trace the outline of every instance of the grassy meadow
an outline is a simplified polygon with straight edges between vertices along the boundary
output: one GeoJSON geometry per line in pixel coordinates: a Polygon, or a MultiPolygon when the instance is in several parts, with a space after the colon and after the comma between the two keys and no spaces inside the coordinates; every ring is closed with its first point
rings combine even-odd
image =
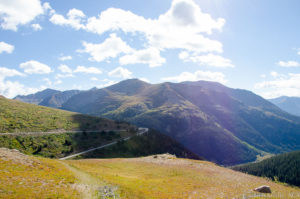
{"type": "Polygon", "coordinates": [[[171,156],[167,156],[163,158],[159,156],[151,156],[153,157],[125,159],[91,159],[66,161],[71,165],[96,177],[108,183],[119,187],[121,198],[133,199],[168,198],[222,198],[300,198],[300,189],[298,188],[275,183],[267,179],[248,175],[225,168],[221,167],[209,162],[183,159],[178,159],[171,156]],[[259,194],[252,189],[262,185],[269,185],[272,190],[272,194],[259,194]]]}

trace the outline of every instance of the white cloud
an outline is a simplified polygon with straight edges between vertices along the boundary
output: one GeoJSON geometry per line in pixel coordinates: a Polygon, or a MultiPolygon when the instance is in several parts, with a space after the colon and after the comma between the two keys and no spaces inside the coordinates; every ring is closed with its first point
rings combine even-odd
{"type": "Polygon", "coordinates": [[[276,64],[282,67],[299,67],[300,65],[300,63],[295,61],[285,61],[287,62],[283,61],[280,61],[276,64]]]}
{"type": "Polygon", "coordinates": [[[157,49],[152,47],[152,48],[145,49],[141,50],[135,51],[131,54],[125,55],[119,59],[119,61],[121,65],[134,64],[139,64],[137,63],[143,64],[147,64],[151,67],[155,67],[160,66],[167,61],[166,60],[166,59],[160,56],[160,51],[157,49]]]}
{"type": "Polygon", "coordinates": [[[59,60],[62,61],[72,60],[72,56],[63,56],[59,57],[59,60]]]}
{"type": "Polygon", "coordinates": [[[65,73],[72,74],[72,69],[66,65],[65,64],[61,64],[58,68],[62,73],[65,73]]]}
{"type": "Polygon", "coordinates": [[[93,81],[99,81],[99,79],[95,77],[91,77],[90,80],[93,81]]]}
{"type": "Polygon", "coordinates": [[[204,55],[191,55],[186,51],[184,51],[179,54],[179,58],[183,60],[185,62],[191,62],[196,63],[200,65],[203,65],[217,67],[224,67],[222,68],[229,67],[234,67],[230,59],[225,58],[219,55],[210,54],[204,55]]]}
{"type": "Polygon", "coordinates": [[[12,98],[19,94],[23,94],[23,95],[31,93],[38,91],[38,89],[30,88],[28,88],[16,81],[9,81],[5,79],[8,77],[21,76],[25,76],[24,74],[14,69],[4,68],[6,67],[0,67],[0,95],[2,95],[9,98],[12,98]]]}
{"type": "Polygon", "coordinates": [[[85,17],[85,14],[80,10],[74,8],[68,11],[70,12],[67,13],[67,17],[66,19],[63,15],[57,14],[53,14],[50,19],[50,21],[54,24],[64,26],[69,26],[77,30],[84,28],[85,26],[82,24],[85,17]]]}
{"type": "Polygon", "coordinates": [[[6,67],[0,67],[0,82],[4,80],[7,77],[20,76],[24,76],[24,74],[14,69],[4,68],[6,67]]]}
{"type": "Polygon", "coordinates": [[[102,74],[102,71],[100,69],[93,67],[77,66],[77,68],[73,71],[76,73],[82,73],[97,74],[102,74]]]}
{"type": "Polygon", "coordinates": [[[300,73],[290,73],[287,75],[279,74],[276,72],[272,72],[271,75],[273,78],[273,80],[266,81],[260,82],[255,84],[254,88],[258,91],[259,94],[266,98],[273,98],[281,96],[300,96],[300,83],[299,85],[300,79],[300,73]]]}
{"type": "Polygon", "coordinates": [[[31,27],[36,31],[42,30],[42,26],[41,28],[40,24],[32,24],[31,27]]]}
{"type": "Polygon", "coordinates": [[[72,69],[68,66],[64,64],[60,64],[62,65],[59,65],[58,69],[60,70],[58,71],[62,71],[60,72],[64,74],[56,74],[55,79],[56,77],[57,81],[62,78],[73,77],[74,77],[73,74],[73,73],[72,69]]]}
{"type": "Polygon", "coordinates": [[[201,80],[219,82],[225,84],[227,81],[224,74],[220,72],[202,71],[198,70],[193,73],[189,72],[183,72],[177,76],[169,77],[162,78],[162,80],[167,81],[177,82],[190,81],[197,81],[201,80]]]}
{"type": "Polygon", "coordinates": [[[131,78],[132,72],[125,68],[121,67],[118,67],[108,73],[109,76],[112,77],[122,78],[124,79],[131,78]]]}
{"type": "Polygon", "coordinates": [[[39,15],[43,14],[44,10],[41,4],[40,0],[1,0],[0,3],[0,15],[1,27],[4,29],[10,30],[17,31],[19,25],[23,25],[29,23],[33,20],[39,15]]]}
{"type": "Polygon", "coordinates": [[[145,35],[149,45],[161,49],[171,49],[175,48],[198,52],[222,52],[222,44],[217,41],[209,39],[203,36],[202,33],[211,34],[213,30],[221,31],[224,24],[225,24],[225,20],[221,18],[213,19],[208,13],[203,13],[199,6],[193,0],[173,0],[171,8],[165,13],[161,15],[156,19],[146,19],[131,12],[122,10],[123,9],[109,8],[101,13],[98,18],[94,17],[89,18],[85,30],[99,34],[103,34],[105,32],[113,30],[121,30],[126,33],[130,32],[132,33],[139,32],[145,35]]]}
{"type": "Polygon", "coordinates": [[[28,74],[48,74],[52,72],[50,67],[47,65],[34,60],[31,60],[20,64],[20,68],[24,69],[24,72],[28,74]]]}
{"type": "Polygon", "coordinates": [[[0,54],[4,52],[8,53],[12,53],[14,49],[14,46],[4,42],[0,42],[0,54]]]}
{"type": "MultiPolygon", "coordinates": [[[[218,41],[210,39],[207,36],[215,30],[221,32],[226,20],[222,18],[213,19],[209,13],[204,13],[198,5],[192,0],[173,0],[170,9],[165,13],[154,19],[149,18],[147,19],[142,16],[137,15],[129,11],[115,8],[110,8],[100,13],[98,17],[92,17],[88,18],[86,23],[81,22],[76,29],[81,28],[100,35],[106,32],[120,30],[126,33],[141,33],[146,39],[146,48],[153,47],[159,50],[170,49],[183,49],[189,51],[200,53],[207,52],[212,52],[223,53],[222,44],[218,41]]],[[[60,21],[59,25],[68,24],[68,19],[67,19],[61,15],[57,15],[60,21]]],[[[99,59],[100,60],[106,59],[105,58],[99,59]]]]}
{"type": "Polygon", "coordinates": [[[27,87],[20,83],[16,81],[5,81],[1,82],[0,80],[0,94],[6,97],[11,98],[15,97],[17,95],[26,95],[37,92],[42,89],[32,88],[27,87]]]}
{"type": "Polygon", "coordinates": [[[104,88],[112,85],[117,83],[117,81],[105,79],[102,81],[106,83],[104,83],[96,86],[98,87],[96,88],[104,88]]]}
{"type": "Polygon", "coordinates": [[[118,57],[117,56],[121,53],[128,53],[133,52],[133,49],[129,46],[120,38],[115,35],[117,34],[110,34],[110,37],[106,39],[103,43],[97,44],[83,42],[84,49],[82,50],[78,50],[78,52],[85,53],[89,53],[91,57],[90,56],[89,60],[100,62],[105,60],[105,59],[118,57]]]}

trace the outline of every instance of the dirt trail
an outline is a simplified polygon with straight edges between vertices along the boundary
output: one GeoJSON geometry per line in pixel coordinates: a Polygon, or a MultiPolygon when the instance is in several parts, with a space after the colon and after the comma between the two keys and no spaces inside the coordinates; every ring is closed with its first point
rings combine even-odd
{"type": "Polygon", "coordinates": [[[82,195],[82,199],[100,199],[98,198],[104,199],[109,198],[118,199],[120,198],[117,192],[118,187],[115,187],[108,185],[104,182],[97,178],[87,173],[76,168],[69,164],[65,161],[61,161],[62,164],[73,173],[76,178],[78,182],[74,184],[74,188],[78,190],[82,195]]]}
{"type": "Polygon", "coordinates": [[[102,181],[95,177],[91,176],[91,175],[76,168],[63,161],[61,161],[64,166],[72,172],[78,181],[75,185],[74,183],[74,188],[78,190],[82,195],[84,199],[93,199],[100,198],[97,192],[99,191],[101,187],[105,186],[105,185],[102,181]]]}

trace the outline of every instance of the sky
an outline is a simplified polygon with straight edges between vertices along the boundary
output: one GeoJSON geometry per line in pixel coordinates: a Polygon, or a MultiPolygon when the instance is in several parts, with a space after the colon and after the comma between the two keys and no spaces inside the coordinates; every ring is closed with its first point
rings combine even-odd
{"type": "Polygon", "coordinates": [[[137,78],[150,83],[193,81],[203,80],[219,82],[229,87],[249,90],[266,98],[272,98],[282,96],[300,96],[300,2],[296,0],[180,0],[112,0],[108,1],[90,0],[58,0],[54,1],[32,0],[0,0],[0,95],[10,98],[20,95],[25,95],[49,88],[60,90],[102,88],[129,78],[137,78]]]}

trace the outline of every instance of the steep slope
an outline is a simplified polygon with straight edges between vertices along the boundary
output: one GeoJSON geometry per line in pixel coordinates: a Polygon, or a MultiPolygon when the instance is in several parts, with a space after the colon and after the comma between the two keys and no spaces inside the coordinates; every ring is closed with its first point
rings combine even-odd
{"type": "Polygon", "coordinates": [[[60,108],[62,105],[64,103],[73,96],[81,92],[82,91],[76,90],[69,90],[71,91],[67,91],[56,93],[45,98],[39,103],[39,105],[51,107],[56,108],[60,108]]]}
{"type": "Polygon", "coordinates": [[[17,132],[36,132],[56,130],[91,130],[122,129],[126,129],[132,127],[128,124],[124,123],[117,123],[113,121],[108,119],[85,115],[41,106],[20,102],[16,100],[12,100],[3,98],[0,98],[0,133],[17,132]]]}
{"type": "Polygon", "coordinates": [[[264,152],[276,153],[300,149],[300,118],[288,114],[269,102],[249,91],[228,88],[218,83],[202,81],[196,82],[149,84],[136,79],[130,79],[106,88],[83,92],[70,98],[67,102],[62,105],[63,109],[94,115],[106,117],[117,120],[125,120],[138,125],[153,128],[170,136],[198,155],[215,162],[222,164],[234,164],[251,161],[255,160],[257,155],[264,152]]]}
{"type": "Polygon", "coordinates": [[[272,99],[269,99],[269,101],[276,105],[283,110],[291,114],[298,116],[300,116],[300,98],[298,97],[291,97],[283,96],[281,97],[276,98],[272,99]]]}
{"type": "Polygon", "coordinates": [[[291,184],[292,185],[300,186],[300,151],[294,151],[296,152],[291,152],[278,155],[275,156],[264,160],[260,162],[247,164],[233,167],[234,170],[240,171],[246,173],[247,173],[258,176],[262,176],[270,178],[276,181],[278,180],[279,181],[291,184]]]}

